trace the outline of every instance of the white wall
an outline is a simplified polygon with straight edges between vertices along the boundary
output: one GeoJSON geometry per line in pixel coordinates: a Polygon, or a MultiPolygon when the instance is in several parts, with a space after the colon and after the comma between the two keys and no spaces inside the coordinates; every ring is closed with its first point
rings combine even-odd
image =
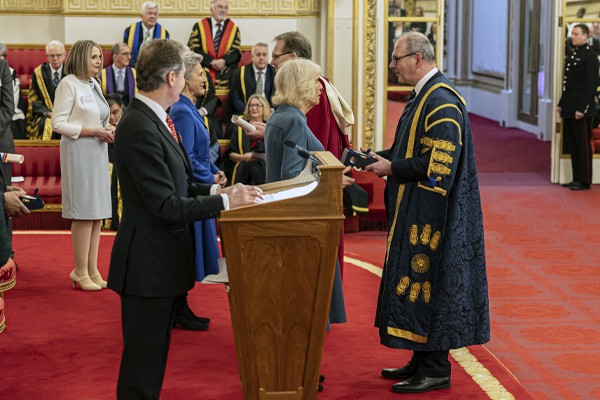
{"type": "Polygon", "coordinates": [[[0,42],[5,43],[32,44],[46,43],[52,40],[58,40],[64,43],[65,37],[65,32],[64,17],[59,15],[55,16],[33,15],[23,15],[5,14],[0,16],[0,42]]]}

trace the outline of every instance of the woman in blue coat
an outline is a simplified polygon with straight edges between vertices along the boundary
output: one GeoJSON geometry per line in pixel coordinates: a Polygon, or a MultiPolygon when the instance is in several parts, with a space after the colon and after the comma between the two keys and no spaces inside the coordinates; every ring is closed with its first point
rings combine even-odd
{"type": "MultiPolygon", "coordinates": [[[[225,185],[227,181],[224,173],[217,168],[210,160],[209,148],[210,142],[206,121],[195,107],[195,98],[204,94],[207,81],[201,64],[202,56],[195,53],[187,53],[184,57],[185,72],[184,76],[186,83],[180,95],[179,101],[171,106],[169,114],[174,124],[176,130],[181,136],[183,145],[188,153],[192,165],[194,181],[202,183],[225,185]]],[[[194,222],[196,259],[196,281],[202,281],[206,275],[218,274],[218,265],[217,261],[220,257],[214,219],[194,222]]],[[[209,319],[196,317],[187,304],[187,294],[180,298],[177,304],[174,324],[178,325],[187,330],[207,330],[209,319]]]]}

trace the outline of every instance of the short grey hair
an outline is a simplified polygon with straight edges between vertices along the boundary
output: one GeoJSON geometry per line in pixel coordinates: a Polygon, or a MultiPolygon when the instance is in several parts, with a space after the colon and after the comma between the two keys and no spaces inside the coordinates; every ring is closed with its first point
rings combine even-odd
{"type": "Polygon", "coordinates": [[[141,14],[143,14],[144,13],[146,9],[152,9],[157,8],[158,10],[156,11],[160,11],[158,5],[152,1],[148,1],[144,3],[143,3],[141,7],[141,14]]]}
{"type": "Polygon", "coordinates": [[[267,44],[263,42],[259,42],[255,44],[252,47],[251,52],[254,53],[255,46],[256,47],[266,47],[268,50],[268,44],[267,44]]]}
{"type": "Polygon", "coordinates": [[[52,40],[47,44],[45,49],[47,54],[49,50],[49,47],[55,45],[59,46],[63,49],[63,53],[65,51],[65,47],[64,44],[57,40],[52,40]]]}
{"type": "Polygon", "coordinates": [[[7,50],[8,50],[6,45],[2,43],[0,43],[0,55],[7,54],[7,50]]]}
{"type": "Polygon", "coordinates": [[[185,67],[184,79],[188,79],[191,77],[195,67],[201,63],[203,59],[203,56],[194,52],[189,51],[184,54],[183,58],[183,62],[185,67]]]}
{"type": "MultiPolygon", "coordinates": [[[[212,9],[214,5],[215,5],[218,0],[211,0],[210,3],[210,8],[212,9]]],[[[225,2],[229,4],[229,1],[228,0],[224,0],[227,1],[225,2]]]]}
{"type": "Polygon", "coordinates": [[[136,65],[136,81],[138,90],[145,92],[151,92],[157,90],[160,86],[166,82],[166,77],[172,70],[178,76],[183,68],[183,56],[185,52],[184,46],[175,40],[165,39],[152,39],[149,44],[143,47],[139,54],[136,65]]]}
{"type": "Polygon", "coordinates": [[[400,39],[406,38],[407,54],[417,53],[421,54],[423,60],[429,63],[436,63],[435,52],[433,46],[427,37],[421,33],[412,31],[403,33],[400,37],[400,39]]]}

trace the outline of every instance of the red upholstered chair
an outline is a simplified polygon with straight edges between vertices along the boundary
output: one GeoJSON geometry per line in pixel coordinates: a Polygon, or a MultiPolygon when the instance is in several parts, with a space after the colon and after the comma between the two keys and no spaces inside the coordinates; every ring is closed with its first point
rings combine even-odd
{"type": "Polygon", "coordinates": [[[597,128],[593,130],[593,137],[591,141],[592,147],[592,152],[595,154],[600,154],[600,128],[597,128]]]}
{"type": "Polygon", "coordinates": [[[0,298],[0,334],[5,329],[6,325],[5,314],[4,307],[4,303],[3,299],[0,298]]]}
{"type": "Polygon", "coordinates": [[[32,194],[39,188],[37,195],[43,198],[45,204],[60,204],[62,199],[60,160],[60,149],[58,141],[29,141],[16,141],[15,145],[17,154],[22,154],[25,158],[24,164],[13,163],[13,177],[18,176],[22,176],[25,180],[19,183],[15,183],[15,185],[23,188],[27,193],[32,194]],[[27,146],[31,142],[32,145],[27,146]]]}

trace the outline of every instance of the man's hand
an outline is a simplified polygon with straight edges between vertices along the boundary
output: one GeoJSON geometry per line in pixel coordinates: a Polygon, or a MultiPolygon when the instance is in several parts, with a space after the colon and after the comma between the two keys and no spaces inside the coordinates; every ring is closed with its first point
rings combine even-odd
{"type": "Polygon", "coordinates": [[[342,187],[344,188],[351,185],[355,182],[355,179],[352,178],[346,175],[347,174],[350,172],[352,167],[351,166],[347,166],[343,171],[342,183],[342,187]]]}
{"type": "Polygon", "coordinates": [[[20,197],[25,197],[25,192],[11,191],[4,193],[5,199],[5,208],[4,212],[7,217],[14,218],[22,216],[30,213],[30,210],[21,202],[20,197]]]}
{"type": "Polygon", "coordinates": [[[218,171],[218,173],[214,175],[214,184],[221,185],[219,186],[223,187],[226,185],[227,181],[227,179],[224,172],[222,171],[218,171]]]}
{"type": "Polygon", "coordinates": [[[575,117],[576,119],[580,119],[584,118],[585,114],[578,111],[575,112],[575,117]]]}
{"type": "Polygon", "coordinates": [[[247,153],[244,153],[243,157],[244,159],[244,161],[254,161],[255,159],[252,154],[251,152],[247,153]]]}
{"type": "MultiPolygon", "coordinates": [[[[361,146],[360,151],[365,154],[366,154],[367,150],[368,150],[370,149],[362,148],[361,146]]],[[[377,156],[377,154],[371,151],[370,151],[368,155],[373,156],[373,157],[377,156]]]]}
{"type": "Polygon", "coordinates": [[[222,71],[226,69],[226,64],[225,60],[221,59],[216,59],[211,62],[211,67],[217,71],[222,71]]]}
{"type": "Polygon", "coordinates": [[[204,108],[202,108],[198,109],[198,110],[200,114],[200,115],[205,116],[206,114],[206,112],[204,108]]]}
{"type": "Polygon", "coordinates": [[[264,141],[264,138],[266,123],[260,122],[255,122],[251,124],[258,130],[254,132],[245,131],[247,135],[250,139],[262,141],[264,141]]]}
{"type": "Polygon", "coordinates": [[[16,192],[17,194],[17,195],[21,196],[21,193],[23,196],[27,194],[26,193],[25,190],[20,187],[14,186],[7,186],[6,188],[6,192],[16,192]]]}
{"type": "Polygon", "coordinates": [[[374,173],[380,177],[392,175],[391,165],[390,161],[381,157],[375,153],[371,152],[370,155],[374,157],[374,158],[378,160],[377,162],[369,165],[364,168],[366,171],[370,171],[374,173]]]}
{"type": "Polygon", "coordinates": [[[559,105],[559,107],[557,107],[557,111],[560,116],[560,114],[562,109],[559,105]]]}
{"type": "Polygon", "coordinates": [[[217,190],[217,194],[221,194],[223,193],[228,195],[230,209],[238,208],[244,206],[263,203],[264,199],[262,195],[262,190],[255,186],[249,186],[239,183],[227,188],[217,190]]]}

